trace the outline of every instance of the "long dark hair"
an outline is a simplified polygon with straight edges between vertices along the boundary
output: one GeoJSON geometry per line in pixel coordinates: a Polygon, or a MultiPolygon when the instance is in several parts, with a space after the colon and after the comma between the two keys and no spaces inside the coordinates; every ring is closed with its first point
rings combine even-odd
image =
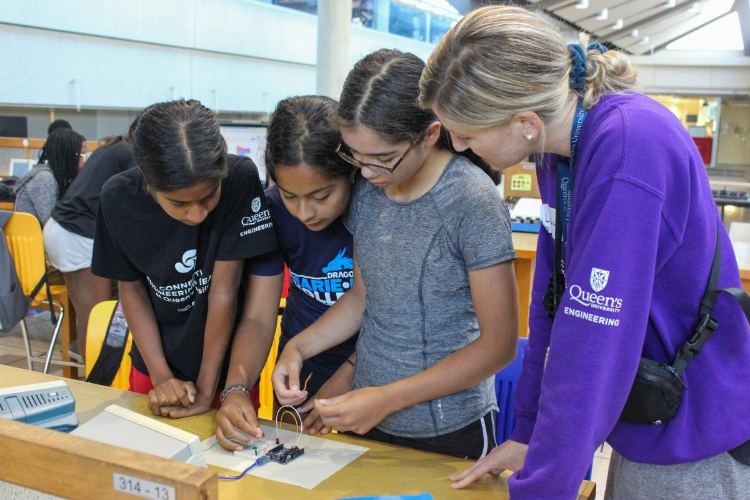
{"type": "Polygon", "coordinates": [[[322,96],[295,96],[280,101],[273,114],[267,131],[265,155],[265,165],[272,180],[276,182],[275,170],[277,166],[296,166],[303,162],[318,170],[321,174],[330,179],[351,175],[356,168],[341,159],[335,151],[341,140],[337,119],[337,104],[335,100],[322,96]]]}
{"type": "MultiPolygon", "coordinates": [[[[406,53],[393,49],[382,49],[369,54],[357,62],[346,78],[339,102],[338,116],[340,126],[351,130],[362,124],[373,130],[384,140],[390,143],[412,142],[438,119],[431,109],[423,109],[418,105],[419,83],[425,64],[420,58],[411,53],[406,53]]],[[[449,133],[442,127],[437,147],[466,157],[478,166],[497,182],[490,168],[480,157],[469,150],[459,153],[453,148],[449,133]]]]}
{"type": "Polygon", "coordinates": [[[130,127],[129,137],[132,144],[136,163],[142,172],[147,186],[157,191],[171,191],[191,186],[200,181],[224,178],[228,174],[226,144],[220,132],[219,123],[214,113],[196,100],[182,100],[154,104],[142,111],[130,127]]]}
{"type": "Polygon", "coordinates": [[[68,187],[78,174],[78,169],[81,149],[85,139],[82,135],[68,128],[56,128],[48,137],[42,149],[39,159],[40,163],[47,163],[54,176],[58,186],[58,199],[62,198],[68,187]]]}

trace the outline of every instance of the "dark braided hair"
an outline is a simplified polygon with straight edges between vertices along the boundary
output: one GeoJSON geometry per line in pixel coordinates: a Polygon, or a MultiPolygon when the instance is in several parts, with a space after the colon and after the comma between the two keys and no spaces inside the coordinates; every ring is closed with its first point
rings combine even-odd
{"type": "MultiPolygon", "coordinates": [[[[364,125],[374,131],[384,140],[389,143],[412,142],[433,123],[438,120],[435,114],[430,108],[422,109],[418,104],[420,78],[425,65],[424,61],[412,53],[406,53],[393,49],[381,49],[366,56],[357,62],[346,78],[340,99],[338,114],[341,128],[354,129],[360,124],[364,125]]],[[[489,165],[469,149],[459,153],[453,148],[449,133],[442,127],[437,147],[464,156],[490,176],[497,185],[499,174],[494,174],[489,165]]]]}
{"type": "Polygon", "coordinates": [[[196,100],[186,100],[182,99],[154,104],[142,111],[130,127],[129,135],[137,165],[143,174],[146,185],[155,191],[166,192],[189,187],[204,180],[223,179],[228,174],[226,142],[220,132],[220,127],[215,114],[196,100]]]}
{"type": "Polygon", "coordinates": [[[47,163],[54,176],[58,186],[58,199],[62,198],[68,187],[78,174],[78,168],[81,149],[85,139],[82,135],[70,129],[62,128],[58,128],[50,134],[42,149],[39,159],[40,163],[47,163]]]}
{"type": "Polygon", "coordinates": [[[331,179],[349,176],[357,169],[338,156],[336,149],[341,140],[337,119],[337,104],[335,100],[322,96],[295,96],[283,100],[278,103],[269,125],[266,139],[265,164],[271,179],[276,182],[275,169],[279,166],[293,167],[304,162],[317,170],[325,177],[331,179]]]}

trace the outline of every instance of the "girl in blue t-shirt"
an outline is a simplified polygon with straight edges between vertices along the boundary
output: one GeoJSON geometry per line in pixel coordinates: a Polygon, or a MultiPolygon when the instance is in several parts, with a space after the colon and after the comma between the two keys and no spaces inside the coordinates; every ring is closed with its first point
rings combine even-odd
{"type": "MultiPolygon", "coordinates": [[[[291,274],[289,292],[281,324],[280,353],[288,341],[318,319],[353,285],[353,237],[341,221],[349,204],[352,182],[356,169],[337,155],[335,151],[341,139],[336,120],[337,104],[330,98],[319,96],[301,96],[282,100],[277,106],[268,129],[265,161],[268,172],[275,184],[265,191],[273,219],[280,253],[265,262],[263,275],[281,275],[285,263],[291,274]]],[[[356,341],[353,337],[305,361],[301,368],[300,377],[309,394],[318,397],[330,397],[352,390],[353,357],[356,341]],[[330,383],[326,383],[341,366],[339,373],[330,383]]],[[[236,429],[249,431],[257,427],[257,418],[243,393],[228,395],[217,417],[217,439],[236,434],[236,429]]],[[[232,360],[252,357],[258,346],[249,343],[235,343],[232,352],[232,360]]],[[[314,412],[305,419],[304,426],[312,433],[328,431],[314,412]]],[[[303,414],[313,406],[311,402],[299,408],[303,414]]],[[[235,443],[226,442],[226,449],[242,448],[235,443]]]]}

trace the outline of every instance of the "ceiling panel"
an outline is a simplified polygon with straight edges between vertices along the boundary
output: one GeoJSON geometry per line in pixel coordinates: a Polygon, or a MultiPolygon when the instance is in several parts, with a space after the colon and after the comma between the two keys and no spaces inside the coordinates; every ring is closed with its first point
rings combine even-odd
{"type": "Polygon", "coordinates": [[[596,39],[628,50],[637,54],[645,54],[651,52],[652,46],[656,48],[683,36],[731,11],[735,0],[674,0],[674,6],[667,8],[669,0],[588,0],[588,6],[584,9],[576,9],[576,3],[583,0],[529,0],[529,4],[535,4],[574,25],[592,33],[596,39]],[[607,19],[596,19],[602,9],[608,9],[607,19]],[[612,28],[619,18],[623,20],[623,27],[619,30],[612,28]],[[638,31],[636,37],[632,37],[631,33],[635,27],[638,31]],[[647,43],[641,43],[644,37],[648,37],[647,43]]]}

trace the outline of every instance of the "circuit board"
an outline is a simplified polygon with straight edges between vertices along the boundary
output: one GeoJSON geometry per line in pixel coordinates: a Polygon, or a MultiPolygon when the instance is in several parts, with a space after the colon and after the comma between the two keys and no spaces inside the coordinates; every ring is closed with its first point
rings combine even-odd
{"type": "Polygon", "coordinates": [[[304,448],[295,446],[287,448],[282,444],[280,444],[265,453],[270,461],[282,464],[287,464],[304,454],[304,448]]]}

